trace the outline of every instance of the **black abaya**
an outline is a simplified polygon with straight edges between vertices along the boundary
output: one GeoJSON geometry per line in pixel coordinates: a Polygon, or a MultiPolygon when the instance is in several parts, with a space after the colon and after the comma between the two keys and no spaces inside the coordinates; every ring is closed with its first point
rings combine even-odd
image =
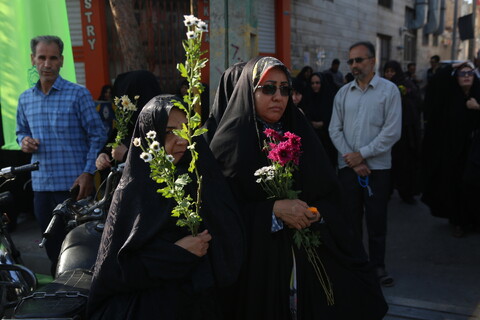
{"type": "MultiPolygon", "coordinates": [[[[175,201],[163,197],[156,191],[160,186],[151,179],[149,165],[140,158],[141,149],[132,145],[127,160],[122,178],[115,192],[106,223],[96,264],[88,308],[89,319],[193,319],[221,319],[221,305],[216,301],[214,292],[216,288],[229,285],[236,281],[243,256],[243,232],[235,204],[228,187],[206,143],[198,138],[196,146],[199,156],[198,167],[203,178],[203,186],[201,215],[203,219],[201,229],[207,229],[212,237],[207,255],[200,258],[177,245],[173,243],[188,235],[188,230],[175,225],[176,219],[170,216],[175,201]]],[[[145,137],[150,130],[156,130],[159,141],[163,144],[169,111],[172,107],[172,96],[158,96],[151,100],[143,109],[139,116],[134,133],[134,137],[145,137]]],[[[176,166],[179,173],[185,172],[188,165],[185,155],[176,166]]]]}
{"type": "Polygon", "coordinates": [[[240,279],[232,288],[230,299],[231,305],[229,319],[293,319],[290,310],[290,279],[293,265],[292,252],[295,252],[298,298],[297,319],[381,319],[387,308],[377,280],[369,266],[362,245],[352,237],[352,231],[345,222],[341,206],[340,186],[318,138],[305,117],[294,105],[290,97],[285,113],[281,120],[284,130],[292,132],[301,137],[302,151],[299,168],[294,177],[294,189],[301,191],[298,198],[319,209],[325,223],[318,223],[312,227],[320,230],[323,243],[318,251],[333,285],[335,306],[327,306],[324,292],[303,250],[299,250],[292,242],[292,231],[285,226],[281,231],[271,233],[274,200],[269,200],[260,185],[255,182],[254,171],[269,164],[262,148],[264,138],[262,125],[258,123],[254,104],[253,89],[265,71],[272,67],[280,68],[290,77],[286,67],[278,60],[268,57],[252,59],[246,64],[220,121],[210,146],[222,169],[241,208],[247,234],[247,259],[243,266],[240,279]]]}
{"type": "Polygon", "coordinates": [[[432,216],[448,218],[452,224],[464,227],[469,223],[467,213],[469,203],[476,200],[477,196],[469,194],[471,187],[465,184],[465,172],[467,164],[473,154],[469,158],[473,133],[480,128],[480,111],[466,108],[466,101],[473,96],[480,103],[480,83],[475,76],[469,94],[465,95],[452,73],[452,67],[445,67],[438,71],[428,88],[425,100],[425,107],[428,112],[428,121],[426,126],[422,152],[422,164],[423,190],[422,201],[429,206],[432,216]]]}

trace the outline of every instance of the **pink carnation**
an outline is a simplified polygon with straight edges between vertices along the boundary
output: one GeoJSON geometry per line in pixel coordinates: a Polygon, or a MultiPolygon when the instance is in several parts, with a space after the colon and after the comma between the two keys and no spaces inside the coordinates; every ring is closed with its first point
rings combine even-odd
{"type": "Polygon", "coordinates": [[[272,139],[276,141],[281,141],[285,139],[278,133],[278,132],[273,129],[268,129],[268,128],[264,130],[264,133],[267,137],[272,139]]]}

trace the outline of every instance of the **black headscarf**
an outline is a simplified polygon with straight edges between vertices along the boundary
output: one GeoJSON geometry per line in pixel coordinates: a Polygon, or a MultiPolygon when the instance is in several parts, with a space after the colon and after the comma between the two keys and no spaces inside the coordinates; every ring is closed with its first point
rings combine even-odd
{"type": "Polygon", "coordinates": [[[310,82],[314,76],[319,78],[321,85],[319,92],[313,92],[310,86],[306,99],[306,115],[309,120],[314,121],[323,121],[326,129],[328,130],[333,108],[333,103],[334,99],[337,89],[333,81],[331,74],[317,73],[313,73],[310,78],[310,82]]]}
{"type": "Polygon", "coordinates": [[[216,91],[215,99],[211,107],[209,117],[205,124],[205,126],[208,130],[205,137],[208,143],[210,142],[214,135],[219,122],[223,115],[230,99],[236,84],[242,73],[244,67],[246,63],[244,62],[240,62],[230,67],[222,74],[218,88],[217,93],[216,91]]]}
{"type": "MultiPolygon", "coordinates": [[[[264,291],[265,278],[279,277],[288,280],[291,272],[291,232],[286,228],[277,234],[272,234],[270,230],[274,200],[268,200],[265,192],[255,180],[254,171],[269,164],[265,153],[262,149],[264,140],[263,125],[255,111],[254,92],[264,74],[272,68],[278,68],[286,74],[289,83],[291,83],[290,73],[282,62],[272,57],[258,57],[251,60],[246,64],[224,112],[210,146],[232,188],[241,208],[247,231],[248,256],[241,284],[236,291],[240,293],[238,304],[248,310],[244,311],[246,319],[250,315],[264,316],[269,319],[284,319],[284,311],[288,306],[288,293],[283,282],[269,287],[268,297],[261,296],[266,292],[253,292],[257,287],[264,291]],[[269,258],[275,259],[273,269],[269,268],[269,258]],[[274,252],[281,253],[272,258],[274,252]],[[266,309],[268,314],[262,314],[266,309]],[[276,313],[269,312],[276,309],[276,313]]],[[[317,226],[322,234],[323,248],[328,248],[329,254],[335,256],[348,268],[357,268],[356,272],[366,275],[365,282],[369,283],[369,292],[376,296],[378,309],[371,314],[384,314],[385,307],[378,283],[372,282],[368,272],[361,268],[366,266],[366,256],[359,241],[352,241],[352,230],[345,222],[341,206],[340,185],[317,136],[301,111],[295,107],[290,96],[284,113],[280,121],[283,131],[289,131],[301,137],[302,153],[298,171],[294,173],[294,189],[301,191],[299,198],[318,209],[325,221],[322,225],[317,226]]],[[[306,297],[299,293],[299,301],[308,305],[298,310],[306,316],[315,315],[320,306],[311,307],[317,297],[306,297]]],[[[309,287],[315,282],[315,278],[309,278],[301,284],[309,287]]],[[[337,270],[327,270],[333,275],[337,270]]],[[[297,264],[305,261],[297,260],[297,264]]],[[[377,319],[374,315],[369,319],[377,319]]]]}
{"type": "MultiPolygon", "coordinates": [[[[113,85],[112,94],[112,98],[127,95],[133,103],[135,95],[140,97],[137,103],[137,111],[133,114],[129,128],[129,133],[132,133],[138,116],[145,105],[148,102],[154,97],[162,93],[157,80],[154,74],[146,70],[137,70],[119,74],[116,78],[113,85]]],[[[128,146],[131,139],[131,135],[128,135],[124,140],[124,144],[128,146]]]]}
{"type": "MultiPolygon", "coordinates": [[[[234,201],[212,155],[203,139],[198,139],[196,145],[199,156],[198,167],[203,178],[202,201],[201,215],[203,219],[202,229],[208,229],[212,237],[207,255],[200,258],[173,243],[188,234],[188,229],[175,226],[175,218],[171,218],[171,211],[174,205],[173,199],[167,199],[155,191],[160,187],[150,177],[150,166],[140,158],[141,148],[131,145],[123,175],[114,195],[106,223],[96,264],[89,307],[90,313],[102,307],[106,300],[115,301],[119,295],[124,296],[117,305],[127,304],[125,313],[142,312],[146,315],[151,311],[142,309],[141,305],[151,300],[152,304],[151,308],[175,308],[173,298],[181,283],[190,283],[194,290],[202,289],[214,286],[225,286],[236,280],[243,257],[243,232],[234,201]]],[[[139,116],[135,128],[134,137],[145,137],[148,131],[157,131],[157,139],[163,146],[169,113],[173,106],[174,95],[162,95],[154,98],[144,107],[139,116]]],[[[183,159],[176,165],[179,172],[186,172],[188,164],[183,159]]]]}

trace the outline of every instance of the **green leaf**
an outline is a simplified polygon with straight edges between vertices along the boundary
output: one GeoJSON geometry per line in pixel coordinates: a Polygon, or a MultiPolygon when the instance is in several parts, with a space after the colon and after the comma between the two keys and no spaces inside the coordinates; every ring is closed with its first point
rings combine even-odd
{"type": "Polygon", "coordinates": [[[189,139],[188,135],[188,131],[184,130],[186,129],[186,127],[181,130],[175,129],[173,130],[174,134],[188,141],[189,139]]]}
{"type": "Polygon", "coordinates": [[[209,130],[205,128],[199,128],[198,130],[197,128],[192,136],[193,137],[199,136],[203,134],[209,130]]]}
{"type": "Polygon", "coordinates": [[[180,63],[178,63],[177,66],[177,68],[180,72],[182,77],[186,78],[188,73],[187,74],[187,70],[184,64],[180,63]]]}
{"type": "Polygon", "coordinates": [[[199,125],[201,122],[201,117],[198,113],[194,112],[196,113],[194,115],[190,117],[190,123],[194,125],[195,127],[199,125]]]}
{"type": "Polygon", "coordinates": [[[189,174],[182,174],[175,180],[175,184],[183,186],[187,185],[191,180],[188,175],[189,174]]]}

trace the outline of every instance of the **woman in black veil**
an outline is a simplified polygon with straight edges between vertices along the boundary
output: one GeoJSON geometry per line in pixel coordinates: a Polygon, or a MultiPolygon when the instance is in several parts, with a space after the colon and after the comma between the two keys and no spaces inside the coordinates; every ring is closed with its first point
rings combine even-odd
{"type": "MultiPolygon", "coordinates": [[[[203,139],[197,139],[196,149],[199,153],[198,167],[203,179],[201,216],[203,220],[199,233],[195,238],[189,235],[187,229],[176,226],[176,219],[170,216],[176,201],[164,197],[156,191],[160,186],[151,179],[149,164],[140,158],[141,148],[131,145],[123,175],[113,197],[95,267],[88,307],[89,319],[217,319],[223,319],[221,306],[216,299],[217,288],[229,285],[236,280],[244,253],[243,249],[244,237],[234,200],[214,158],[203,139]]],[[[171,129],[180,129],[182,124],[186,122],[185,114],[174,106],[174,95],[160,95],[148,102],[139,115],[133,136],[143,140],[149,131],[154,130],[158,140],[175,159],[178,174],[186,173],[189,163],[189,152],[184,155],[187,145],[186,141],[173,134],[171,129]]]]}
{"type": "MultiPolygon", "coordinates": [[[[288,93],[291,83],[290,75],[283,63],[273,57],[257,57],[246,64],[230,98],[223,107],[224,113],[222,119],[216,119],[218,126],[209,147],[218,161],[240,207],[247,234],[247,254],[239,280],[231,287],[228,319],[364,319],[373,320],[382,318],[387,308],[377,280],[368,264],[366,255],[360,242],[352,236],[352,229],[345,223],[341,207],[340,185],[317,136],[301,111],[295,107],[288,93]],[[265,153],[262,149],[265,136],[263,132],[266,127],[283,133],[289,131],[301,137],[302,151],[298,170],[294,174],[294,190],[300,190],[299,199],[291,200],[270,200],[253,175],[256,170],[269,164],[265,153]],[[308,226],[320,231],[322,244],[317,250],[332,284],[335,301],[334,306],[328,306],[324,292],[303,249],[299,250],[292,240],[293,228],[300,229],[308,226]],[[306,209],[310,206],[316,207],[321,215],[315,216],[306,209]],[[264,90],[264,85],[274,85],[275,92],[264,90]],[[296,285],[291,285],[292,278],[296,278],[296,285]]],[[[217,93],[225,89],[219,86],[217,93]]]]}
{"type": "Polygon", "coordinates": [[[244,62],[239,62],[230,67],[222,74],[218,88],[216,92],[215,98],[211,108],[208,121],[206,121],[205,126],[208,130],[205,135],[205,139],[210,142],[214,135],[219,122],[223,115],[230,99],[236,84],[242,73],[244,67],[246,63],[244,62]]]}
{"type": "MultiPolygon", "coordinates": [[[[112,150],[112,148],[105,146],[98,156],[96,162],[97,170],[103,170],[111,167],[111,161],[115,160],[119,162],[125,162],[127,156],[128,148],[136,121],[144,105],[157,95],[161,94],[161,90],[157,80],[154,74],[146,70],[137,70],[119,74],[116,78],[112,90],[112,97],[120,97],[126,94],[133,103],[135,101],[133,97],[139,96],[137,103],[137,109],[132,116],[131,121],[128,125],[128,135],[123,139],[122,144],[112,150]]],[[[113,130],[108,139],[107,144],[113,142],[117,134],[117,130],[113,130]]]]}
{"type": "Polygon", "coordinates": [[[334,82],[331,74],[317,73],[313,73],[310,79],[310,86],[305,100],[305,114],[307,118],[311,123],[315,131],[319,137],[333,167],[337,167],[338,152],[333,144],[329,135],[328,129],[332,115],[334,98],[338,90],[334,82]]]}

